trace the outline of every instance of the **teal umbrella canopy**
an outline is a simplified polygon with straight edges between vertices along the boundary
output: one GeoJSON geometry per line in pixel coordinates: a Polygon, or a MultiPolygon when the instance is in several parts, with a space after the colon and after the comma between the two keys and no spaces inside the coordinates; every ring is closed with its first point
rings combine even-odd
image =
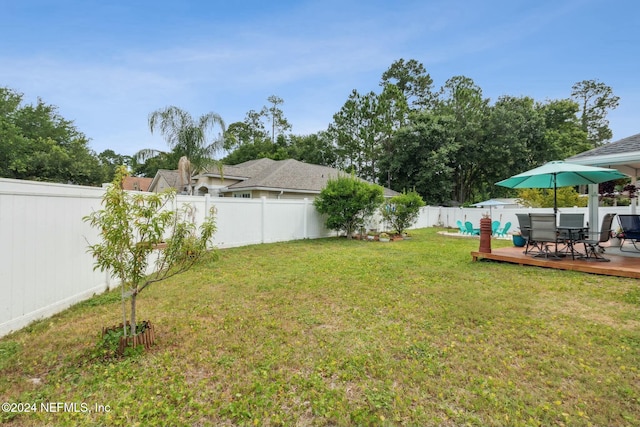
{"type": "Polygon", "coordinates": [[[510,188],[555,188],[559,187],[601,183],[622,178],[627,178],[628,176],[616,170],[569,163],[562,161],[551,161],[541,166],[516,175],[496,183],[498,185],[510,188]]]}
{"type": "Polygon", "coordinates": [[[628,178],[628,176],[616,170],[569,163],[562,161],[551,161],[541,166],[516,175],[496,183],[498,185],[510,188],[554,188],[554,212],[557,211],[557,204],[556,195],[557,187],[574,186],[578,185],[595,184],[623,178],[628,178]]]}

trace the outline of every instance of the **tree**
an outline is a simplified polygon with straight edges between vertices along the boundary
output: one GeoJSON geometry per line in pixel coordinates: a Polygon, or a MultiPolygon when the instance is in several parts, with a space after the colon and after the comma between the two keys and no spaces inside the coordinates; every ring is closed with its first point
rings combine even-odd
{"type": "Polygon", "coordinates": [[[384,87],[389,84],[395,85],[403,95],[408,106],[415,110],[430,108],[433,104],[435,97],[432,91],[433,80],[424,67],[423,64],[413,59],[405,62],[403,58],[396,61],[383,73],[380,85],[384,87]]]}
{"type": "Polygon", "coordinates": [[[619,104],[619,97],[614,95],[611,87],[603,83],[596,80],[584,80],[573,85],[572,88],[571,96],[579,105],[582,128],[588,135],[588,139],[591,144],[591,148],[597,147],[609,140],[613,136],[612,132],[609,128],[609,123],[606,118],[608,111],[617,108],[619,104]]]}
{"type": "Polygon", "coordinates": [[[390,130],[393,126],[393,121],[397,116],[383,114],[389,112],[385,108],[391,108],[392,100],[371,92],[363,95],[359,94],[357,90],[353,90],[349,98],[338,113],[333,116],[334,121],[330,126],[328,132],[336,143],[339,162],[346,169],[352,171],[361,178],[374,182],[378,180],[379,172],[378,162],[384,152],[383,141],[388,141],[390,130]]]}
{"type": "Polygon", "coordinates": [[[431,111],[423,111],[412,114],[409,125],[403,127],[396,132],[391,141],[391,150],[394,155],[386,156],[380,162],[381,170],[388,171],[389,187],[397,191],[415,189],[429,204],[440,204],[448,202],[451,198],[455,169],[455,159],[460,146],[454,139],[452,117],[437,114],[431,111]]]}
{"type": "Polygon", "coordinates": [[[478,183],[482,181],[485,164],[484,160],[488,150],[486,145],[485,130],[486,119],[489,111],[488,100],[482,97],[482,90],[469,78],[462,76],[456,76],[449,79],[442,88],[440,92],[441,97],[435,110],[437,114],[450,117],[454,139],[458,147],[453,164],[454,168],[453,183],[454,187],[451,199],[464,203],[472,198],[478,183]]]}
{"type": "Polygon", "coordinates": [[[263,122],[262,121],[262,113],[251,110],[247,113],[243,122],[235,122],[230,125],[225,133],[224,144],[224,148],[227,150],[234,150],[248,144],[260,143],[266,140],[270,140],[263,122]]]}
{"type": "Polygon", "coordinates": [[[319,132],[319,133],[303,136],[290,135],[289,140],[288,153],[291,158],[307,163],[335,167],[337,164],[337,156],[336,149],[327,133],[325,132],[319,132]]]}
{"type": "Polygon", "coordinates": [[[112,182],[115,176],[116,168],[123,165],[131,167],[132,165],[132,159],[130,156],[122,155],[115,153],[112,149],[107,149],[97,155],[100,165],[102,169],[104,182],[112,182]]]}
{"type": "MultiPolygon", "coordinates": [[[[550,208],[554,207],[554,189],[549,189],[530,188],[526,189],[518,189],[517,194],[518,200],[523,206],[539,208],[550,208]]],[[[586,197],[581,197],[574,187],[557,187],[556,198],[558,207],[571,207],[576,206],[583,207],[587,206],[588,201],[586,197]]]]}
{"type": "Polygon", "coordinates": [[[284,134],[284,132],[291,129],[291,126],[285,117],[283,111],[278,106],[284,103],[283,99],[276,96],[275,94],[266,98],[271,105],[263,108],[263,114],[269,118],[271,123],[271,140],[274,144],[276,141],[276,136],[284,134]]]}
{"type": "Polygon", "coordinates": [[[494,183],[511,175],[516,171],[522,171],[538,165],[542,156],[555,155],[546,147],[545,134],[545,123],[543,115],[532,98],[526,97],[501,96],[495,104],[489,108],[484,127],[485,131],[482,156],[482,162],[478,165],[482,179],[475,183],[476,187],[475,191],[483,196],[502,191],[506,193],[507,189],[496,188],[494,183]]]}
{"type": "MultiPolygon", "coordinates": [[[[127,174],[125,167],[119,167],[112,183],[103,196],[103,209],[96,211],[85,217],[83,220],[99,230],[103,241],[89,246],[89,250],[95,258],[95,268],[102,271],[109,270],[121,281],[123,300],[123,324],[126,324],[125,298],[130,298],[130,334],[136,336],[136,306],[137,296],[151,284],[168,278],[186,271],[190,268],[207,253],[214,233],[216,229],[213,211],[209,212],[205,220],[198,229],[191,219],[194,209],[188,206],[181,212],[176,212],[169,209],[175,197],[175,190],[159,193],[126,192],[121,186],[127,174]],[[158,251],[155,263],[151,262],[154,251],[158,251]],[[150,265],[154,266],[152,274],[146,275],[150,265]],[[164,248],[158,250],[159,244],[167,244],[164,248]]],[[[124,327],[125,337],[128,329],[124,327]]]]}
{"type": "MultiPolygon", "coordinates": [[[[173,151],[167,152],[156,152],[155,155],[148,157],[141,156],[140,152],[132,157],[130,165],[133,175],[154,178],[159,169],[174,170],[176,169],[179,159],[179,154],[173,151]]],[[[147,151],[152,154],[152,149],[147,151]]],[[[144,152],[148,150],[142,150],[144,152]]]]}
{"type": "Polygon", "coordinates": [[[283,160],[289,158],[287,150],[273,143],[268,139],[258,141],[241,145],[227,155],[222,160],[223,164],[234,165],[248,161],[263,158],[269,158],[275,160],[283,160]]]}
{"type": "MultiPolygon", "coordinates": [[[[189,176],[196,172],[204,169],[214,163],[215,153],[223,148],[223,140],[221,135],[225,133],[225,124],[222,118],[216,113],[210,112],[195,119],[187,112],[175,106],[170,106],[150,113],[148,122],[151,133],[157,130],[164,136],[170,148],[179,158],[185,156],[189,159],[191,166],[189,176]],[[211,135],[218,126],[222,132],[217,135],[211,135]]],[[[138,161],[144,161],[159,154],[158,150],[146,149],[138,152],[135,156],[138,161]]],[[[192,188],[189,184],[189,194],[192,188]]]]}
{"type": "Polygon", "coordinates": [[[22,105],[22,95],[8,88],[0,88],[0,161],[0,176],[8,178],[80,184],[85,185],[100,185],[104,180],[103,171],[95,154],[88,146],[88,138],[74,127],[72,122],[61,117],[57,112],[57,107],[44,103],[40,98],[35,105],[22,105]]]}
{"type": "Polygon", "coordinates": [[[329,179],[326,186],[314,201],[314,205],[319,213],[327,215],[325,223],[327,228],[340,232],[344,231],[347,237],[351,238],[354,231],[364,226],[366,219],[372,215],[384,200],[382,187],[368,183],[353,176],[340,176],[334,179],[329,179]]]}
{"type": "Polygon", "coordinates": [[[583,129],[579,120],[575,115],[579,110],[578,104],[570,99],[563,99],[559,100],[552,100],[540,105],[538,109],[543,116],[545,125],[544,142],[538,150],[538,155],[534,162],[530,163],[526,169],[538,166],[551,160],[564,159],[593,148],[588,138],[588,133],[583,129]]]}
{"type": "Polygon", "coordinates": [[[420,208],[426,205],[418,193],[414,191],[410,191],[397,196],[392,197],[381,209],[382,218],[389,223],[396,233],[401,234],[415,223],[420,212],[420,208]]]}
{"type": "Polygon", "coordinates": [[[378,96],[377,113],[377,134],[376,138],[379,142],[381,150],[381,157],[378,163],[378,182],[386,182],[387,187],[391,187],[391,173],[390,169],[382,167],[384,158],[392,157],[396,154],[393,149],[392,139],[396,132],[407,123],[409,112],[407,101],[396,85],[385,85],[382,93],[378,96]]]}

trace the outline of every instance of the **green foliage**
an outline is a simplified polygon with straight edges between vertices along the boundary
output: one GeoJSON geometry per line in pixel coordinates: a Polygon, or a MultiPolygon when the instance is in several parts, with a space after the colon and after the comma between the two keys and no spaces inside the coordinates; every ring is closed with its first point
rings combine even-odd
{"type": "MultiPolygon", "coordinates": [[[[158,338],[164,345],[138,358],[104,361],[89,357],[96,325],[108,323],[111,314],[105,307],[76,306],[47,321],[38,329],[22,330],[0,339],[0,348],[11,347],[13,355],[0,372],[0,393],[6,402],[83,402],[110,405],[111,412],[78,413],[74,412],[0,413],[0,424],[12,426],[196,426],[287,426],[291,425],[352,426],[628,426],[640,425],[638,398],[638,368],[640,364],[639,296],[637,280],[501,263],[471,262],[470,251],[478,249],[478,240],[444,237],[435,229],[417,229],[412,240],[383,245],[344,239],[318,239],[230,248],[212,267],[202,262],[186,273],[147,289],[145,310],[164,327],[158,338]],[[36,377],[43,379],[37,386],[27,380],[36,377]]],[[[496,241],[492,245],[510,246],[512,242],[496,241]]]]}
{"type": "Polygon", "coordinates": [[[327,215],[325,223],[327,228],[338,231],[344,231],[349,239],[354,231],[361,228],[367,219],[371,216],[384,200],[382,187],[368,183],[353,176],[344,175],[328,181],[327,185],[313,203],[319,213],[327,215]]]}
{"type": "Polygon", "coordinates": [[[420,210],[425,204],[420,195],[414,191],[410,191],[397,196],[392,197],[381,209],[381,213],[385,221],[389,223],[394,230],[399,234],[412,226],[417,220],[420,210]]]}
{"type": "Polygon", "coordinates": [[[19,351],[21,346],[18,342],[14,341],[5,341],[0,343],[0,371],[12,361],[14,360],[19,351]]]}
{"type": "MultiPolygon", "coordinates": [[[[545,208],[554,207],[554,193],[553,189],[544,189],[533,188],[529,189],[518,189],[517,191],[519,203],[526,207],[545,208]]],[[[557,205],[559,208],[564,207],[572,207],[576,206],[581,207],[586,207],[588,203],[588,197],[581,197],[574,187],[562,187],[557,189],[557,205]]]]}
{"type": "Polygon", "coordinates": [[[619,97],[614,95],[611,87],[603,83],[596,80],[584,80],[573,85],[572,88],[571,97],[578,103],[580,110],[580,118],[582,130],[588,135],[588,139],[592,148],[600,146],[612,137],[612,133],[609,127],[609,123],[606,118],[608,111],[616,108],[619,104],[619,97]]]}
{"type": "Polygon", "coordinates": [[[109,271],[121,282],[123,298],[130,295],[130,321],[133,334],[136,324],[136,296],[149,285],[185,271],[192,267],[207,251],[215,230],[215,225],[213,211],[209,214],[198,231],[194,222],[190,220],[192,209],[188,205],[180,212],[171,211],[171,205],[175,197],[174,191],[157,194],[153,193],[127,192],[122,189],[122,182],[127,175],[125,167],[119,167],[112,184],[107,190],[103,198],[103,209],[86,216],[84,220],[101,231],[102,242],[88,246],[95,259],[95,268],[109,271]],[[147,275],[154,253],[156,257],[152,274],[147,275]]]}
{"type": "Polygon", "coordinates": [[[112,149],[107,149],[102,152],[97,156],[100,162],[104,179],[104,182],[110,182],[114,179],[117,167],[123,165],[130,166],[131,168],[133,162],[131,157],[122,155],[115,153],[112,149]]]}
{"type": "Polygon", "coordinates": [[[455,142],[454,135],[452,131],[452,118],[427,112],[423,112],[412,115],[411,124],[400,129],[391,140],[391,150],[393,154],[381,159],[380,167],[386,176],[381,176],[381,181],[387,181],[387,186],[397,191],[401,191],[408,188],[413,188],[430,204],[441,204],[451,199],[455,169],[452,165],[455,161],[459,147],[455,142]]]}
{"type": "Polygon", "coordinates": [[[388,84],[392,84],[398,87],[405,99],[407,104],[413,109],[419,110],[427,108],[432,106],[435,99],[435,95],[432,91],[432,87],[433,81],[431,77],[426,71],[423,64],[414,59],[407,60],[399,59],[392,64],[387,71],[383,73],[380,84],[383,87],[388,84]]]}
{"type": "Polygon", "coordinates": [[[210,112],[196,118],[192,117],[189,113],[175,106],[169,106],[150,113],[148,122],[151,133],[158,131],[164,136],[171,150],[167,153],[153,149],[143,149],[134,154],[132,162],[134,172],[139,175],[150,177],[154,176],[158,169],[166,169],[173,170],[177,169],[179,159],[184,156],[189,160],[189,168],[186,172],[191,176],[196,172],[206,169],[216,164],[214,157],[216,153],[224,147],[223,139],[214,134],[216,128],[221,128],[221,134],[225,133],[225,122],[218,113],[210,112]]]}
{"type": "MultiPolygon", "coordinates": [[[[123,354],[119,354],[118,351],[121,339],[125,337],[125,330],[120,328],[114,328],[112,329],[107,329],[99,339],[94,349],[93,353],[94,357],[103,360],[110,360],[122,356],[126,358],[138,356],[144,352],[144,345],[133,346],[131,343],[125,347],[123,354]]],[[[149,327],[147,321],[136,324],[136,334],[142,333],[149,327]]]]}
{"type": "Polygon", "coordinates": [[[36,105],[22,105],[22,95],[10,89],[0,87],[0,161],[0,177],[88,185],[100,185],[104,180],[104,173],[95,154],[88,146],[88,139],[74,127],[72,122],[61,117],[57,112],[57,107],[46,104],[39,98],[36,105]]]}
{"type": "Polygon", "coordinates": [[[131,164],[132,175],[136,176],[149,177],[154,178],[159,169],[172,170],[176,170],[177,168],[180,157],[180,153],[174,150],[167,152],[160,152],[156,150],[141,150],[132,157],[131,164]]]}

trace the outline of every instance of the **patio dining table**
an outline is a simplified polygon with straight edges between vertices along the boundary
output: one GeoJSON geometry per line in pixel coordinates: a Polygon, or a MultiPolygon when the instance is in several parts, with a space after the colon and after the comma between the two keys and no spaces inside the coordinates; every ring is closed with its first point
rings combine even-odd
{"type": "Polygon", "coordinates": [[[559,236],[564,236],[560,239],[565,246],[563,251],[558,251],[556,242],[556,255],[563,253],[567,254],[571,253],[572,259],[579,258],[586,256],[575,248],[575,243],[583,238],[585,233],[588,232],[588,228],[584,227],[576,226],[557,226],[556,228],[559,236]]]}
{"type": "Polygon", "coordinates": [[[530,224],[527,229],[531,242],[538,247],[541,251],[533,253],[533,257],[543,257],[553,259],[560,259],[571,254],[572,259],[580,258],[586,255],[576,249],[575,243],[583,238],[587,229],[583,226],[556,225],[554,220],[555,214],[530,214],[530,224]],[[553,251],[549,251],[549,247],[553,244],[553,251]],[[543,228],[538,229],[534,226],[537,225],[543,228]],[[559,245],[565,245],[561,249],[559,245]]]}

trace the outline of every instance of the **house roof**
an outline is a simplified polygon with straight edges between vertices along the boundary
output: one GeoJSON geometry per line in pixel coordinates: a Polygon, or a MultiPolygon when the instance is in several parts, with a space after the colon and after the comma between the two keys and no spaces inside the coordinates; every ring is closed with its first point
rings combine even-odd
{"type": "Polygon", "coordinates": [[[149,186],[149,191],[153,191],[158,184],[159,178],[164,178],[168,185],[174,188],[178,189],[179,183],[179,175],[177,170],[173,170],[159,169],[156,174],[149,186]]]}
{"type": "Polygon", "coordinates": [[[126,176],[123,182],[123,189],[133,191],[148,191],[151,184],[154,178],[139,177],[131,176],[126,176]]]}
{"type": "Polygon", "coordinates": [[[601,146],[576,155],[566,159],[569,162],[594,166],[608,167],[617,169],[632,176],[637,176],[640,169],[640,134],[636,134],[601,146]]]}
{"type": "MultiPolygon", "coordinates": [[[[223,166],[223,177],[239,177],[240,181],[228,186],[229,191],[258,189],[273,190],[282,190],[294,192],[320,193],[330,178],[335,178],[344,172],[330,167],[306,163],[291,159],[276,161],[271,159],[263,158],[264,159],[253,160],[233,166],[223,166]]],[[[384,188],[385,196],[398,195],[395,191],[384,188]]],[[[212,172],[204,175],[219,176],[219,172],[212,172]]]]}

